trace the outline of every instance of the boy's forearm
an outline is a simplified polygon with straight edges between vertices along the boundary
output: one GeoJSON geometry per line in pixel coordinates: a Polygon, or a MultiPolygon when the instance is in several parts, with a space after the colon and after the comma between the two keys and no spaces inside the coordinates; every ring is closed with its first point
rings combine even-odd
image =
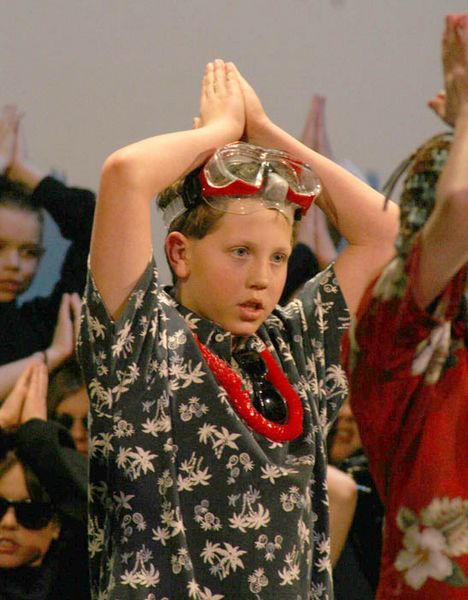
{"type": "Polygon", "coordinates": [[[342,167],[320,154],[311,149],[270,121],[264,127],[262,131],[257,133],[255,143],[269,147],[285,150],[310,165],[322,182],[323,192],[317,199],[317,203],[348,243],[355,245],[380,245],[386,241],[392,245],[398,230],[398,207],[392,203],[388,204],[387,211],[383,211],[384,198],[380,193],[342,167]]]}
{"type": "Polygon", "coordinates": [[[125,147],[115,152],[107,159],[104,170],[111,168],[113,181],[119,180],[119,185],[129,186],[133,191],[150,199],[181,177],[195,168],[204,161],[215,149],[235,140],[229,129],[217,124],[191,130],[187,130],[151,137],[125,147]]]}

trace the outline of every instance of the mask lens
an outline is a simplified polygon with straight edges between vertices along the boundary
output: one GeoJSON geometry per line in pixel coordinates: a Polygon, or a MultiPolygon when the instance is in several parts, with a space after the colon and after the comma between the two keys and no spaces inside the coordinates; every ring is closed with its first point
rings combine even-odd
{"type": "Polygon", "coordinates": [[[235,181],[242,181],[260,189],[262,181],[262,165],[257,152],[245,149],[245,152],[240,153],[237,146],[235,148],[229,147],[217,151],[204,167],[205,176],[209,184],[215,187],[224,187],[235,181]]]}

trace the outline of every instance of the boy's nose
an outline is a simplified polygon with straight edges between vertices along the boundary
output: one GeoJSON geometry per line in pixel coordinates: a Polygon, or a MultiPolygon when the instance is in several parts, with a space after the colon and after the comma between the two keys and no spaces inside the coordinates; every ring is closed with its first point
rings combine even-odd
{"type": "Polygon", "coordinates": [[[269,282],[269,265],[258,261],[253,267],[250,274],[249,279],[249,287],[257,289],[267,289],[269,282]]]}

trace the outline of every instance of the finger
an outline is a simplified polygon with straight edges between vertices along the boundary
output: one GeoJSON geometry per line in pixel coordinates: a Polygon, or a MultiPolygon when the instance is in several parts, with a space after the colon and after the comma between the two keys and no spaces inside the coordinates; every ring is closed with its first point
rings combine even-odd
{"type": "Polygon", "coordinates": [[[46,366],[43,364],[36,364],[32,370],[27,391],[26,396],[21,415],[21,424],[31,419],[36,418],[47,420],[47,408],[46,403],[48,380],[48,374],[46,366]]]}
{"type": "Polygon", "coordinates": [[[213,91],[216,92],[221,92],[225,89],[226,79],[226,73],[225,64],[222,59],[215,59],[214,64],[214,68],[213,91]]]}
{"type": "Polygon", "coordinates": [[[71,295],[70,302],[71,313],[73,321],[74,343],[75,345],[78,338],[79,334],[81,318],[81,300],[80,296],[76,293],[71,295]]]}
{"type": "Polygon", "coordinates": [[[236,76],[237,80],[239,83],[241,89],[243,90],[247,90],[251,89],[251,87],[247,80],[242,75],[237,67],[234,63],[230,63],[232,64],[232,68],[236,76]]]}
{"type": "Polygon", "coordinates": [[[81,309],[81,298],[79,294],[75,292],[71,294],[70,294],[69,298],[70,302],[70,307],[72,311],[73,315],[79,317],[81,309]]]}
{"type": "Polygon", "coordinates": [[[3,426],[13,426],[19,424],[21,411],[26,397],[30,376],[34,367],[35,363],[30,363],[23,371],[17,380],[12,390],[3,403],[0,409],[0,424],[3,426]]]}
{"type": "Polygon", "coordinates": [[[202,86],[202,93],[204,96],[208,96],[212,93],[214,85],[214,66],[213,62],[209,62],[206,66],[202,86]]]}
{"type": "Polygon", "coordinates": [[[236,69],[234,63],[230,62],[225,63],[225,75],[226,87],[231,91],[241,92],[240,84],[236,69]]]}
{"type": "Polygon", "coordinates": [[[64,318],[66,318],[70,313],[70,294],[66,293],[65,292],[62,296],[61,302],[59,310],[59,316],[58,314],[59,319],[64,318]]]}
{"type": "Polygon", "coordinates": [[[193,117],[192,121],[192,125],[193,129],[197,129],[201,127],[201,121],[200,117],[193,117]]]}

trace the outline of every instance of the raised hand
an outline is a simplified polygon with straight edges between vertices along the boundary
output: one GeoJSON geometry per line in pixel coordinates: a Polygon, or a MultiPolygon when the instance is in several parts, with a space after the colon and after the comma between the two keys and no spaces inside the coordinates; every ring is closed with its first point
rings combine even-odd
{"type": "Polygon", "coordinates": [[[326,97],[315,94],[312,99],[307,119],[302,136],[301,141],[310,148],[331,159],[333,158],[331,147],[326,128],[325,117],[325,111],[326,97]]]}
{"type": "Polygon", "coordinates": [[[9,179],[23,184],[33,190],[44,177],[47,173],[30,162],[27,154],[25,138],[20,114],[17,123],[12,153],[7,175],[9,179]]]}
{"type": "Polygon", "coordinates": [[[446,24],[443,37],[442,54],[442,61],[444,70],[445,90],[445,97],[444,106],[439,98],[437,109],[443,109],[443,119],[453,126],[457,118],[461,104],[468,102],[468,13],[459,15],[448,15],[446,18],[446,24]]]}
{"type": "Polygon", "coordinates": [[[253,88],[241,74],[233,63],[232,67],[235,72],[241,88],[243,95],[245,107],[245,124],[244,137],[246,141],[256,144],[261,145],[263,140],[262,133],[271,123],[258,96],[253,88]]]}
{"type": "Polygon", "coordinates": [[[221,124],[230,131],[233,141],[239,139],[244,131],[245,119],[244,103],[241,88],[232,63],[226,63],[222,60],[217,59],[206,66],[202,82],[200,101],[200,116],[196,120],[196,128],[221,124]]]}
{"type": "Polygon", "coordinates": [[[22,410],[20,418],[20,425],[34,418],[47,420],[47,401],[48,379],[48,372],[45,364],[33,364],[27,380],[24,401],[22,405],[22,410]]]}
{"type": "Polygon", "coordinates": [[[32,418],[39,418],[46,419],[47,415],[46,400],[48,381],[47,369],[45,364],[37,363],[30,363],[23,371],[17,380],[12,390],[5,399],[0,408],[0,426],[4,429],[12,429],[32,418]]]}
{"type": "Polygon", "coordinates": [[[18,126],[20,118],[20,114],[16,105],[8,104],[3,107],[0,116],[0,174],[5,174],[6,172],[11,166],[13,159],[18,126]]]}
{"type": "Polygon", "coordinates": [[[47,351],[46,349],[49,366],[54,369],[73,355],[78,334],[79,321],[81,301],[78,294],[64,294],[62,300],[52,342],[47,351]]]}

